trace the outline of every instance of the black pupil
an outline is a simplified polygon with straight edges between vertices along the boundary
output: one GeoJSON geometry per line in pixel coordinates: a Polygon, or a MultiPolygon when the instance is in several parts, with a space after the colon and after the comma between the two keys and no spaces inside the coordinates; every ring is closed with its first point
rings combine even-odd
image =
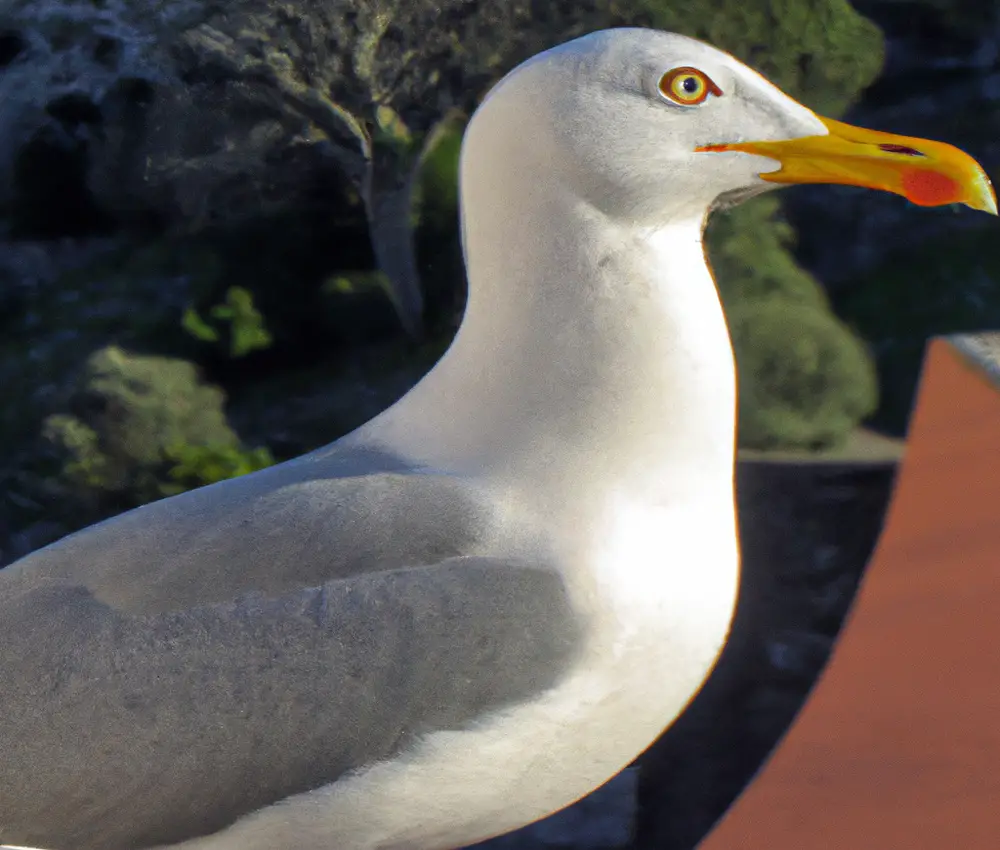
{"type": "Polygon", "coordinates": [[[694,94],[699,88],[698,80],[692,76],[687,76],[682,83],[682,87],[687,94],[694,94]]]}

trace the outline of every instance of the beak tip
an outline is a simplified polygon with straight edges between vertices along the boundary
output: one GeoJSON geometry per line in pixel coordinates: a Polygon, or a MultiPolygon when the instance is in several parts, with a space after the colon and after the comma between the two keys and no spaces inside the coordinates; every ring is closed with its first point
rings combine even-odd
{"type": "Polygon", "coordinates": [[[996,198],[992,190],[983,194],[973,202],[966,204],[971,208],[994,216],[998,216],[998,208],[996,198]]]}
{"type": "Polygon", "coordinates": [[[972,182],[971,190],[972,200],[966,204],[976,210],[985,212],[994,216],[998,215],[997,197],[991,181],[983,168],[975,164],[978,174],[972,182]]]}

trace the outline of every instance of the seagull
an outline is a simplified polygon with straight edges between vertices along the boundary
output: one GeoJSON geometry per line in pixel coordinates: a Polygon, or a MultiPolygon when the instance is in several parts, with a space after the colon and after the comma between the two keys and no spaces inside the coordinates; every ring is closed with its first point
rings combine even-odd
{"type": "Polygon", "coordinates": [[[595,32],[540,54],[511,71],[485,98],[466,129],[460,167],[463,248],[469,275],[468,307],[454,342],[434,369],[396,404],[337,442],[272,468],[156,502],[70,535],[0,572],[0,843],[61,850],[447,850],[511,831],[572,804],[627,766],[682,712],[708,675],[726,639],[737,594],[739,560],[733,498],[735,373],[728,331],[701,239],[709,212],[788,183],[844,183],[895,192],[923,205],[959,203],[996,214],[995,195],[981,166],[950,145],[860,129],[818,116],[728,54],[682,35],[632,28],[595,32]]]}

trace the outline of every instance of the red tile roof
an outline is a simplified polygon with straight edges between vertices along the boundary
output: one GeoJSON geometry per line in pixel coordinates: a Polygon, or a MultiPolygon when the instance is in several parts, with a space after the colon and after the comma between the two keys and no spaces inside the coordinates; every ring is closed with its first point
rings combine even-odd
{"type": "Polygon", "coordinates": [[[834,656],[804,709],[769,761],[699,850],[992,850],[1000,844],[1000,335],[934,341],[930,346],[907,447],[885,528],[834,656]]]}

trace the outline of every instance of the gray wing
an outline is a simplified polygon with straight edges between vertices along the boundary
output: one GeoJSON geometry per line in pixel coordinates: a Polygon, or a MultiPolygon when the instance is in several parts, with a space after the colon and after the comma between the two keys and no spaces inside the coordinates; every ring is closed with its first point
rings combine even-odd
{"type": "MultiPolygon", "coordinates": [[[[0,573],[0,843],[113,850],[169,844],[219,830],[240,816],[398,753],[422,733],[463,727],[486,712],[526,699],[555,684],[572,660],[579,631],[559,574],[542,567],[459,553],[428,563],[426,554],[444,546],[448,533],[424,528],[407,566],[407,545],[385,543],[395,534],[364,508],[360,527],[342,518],[352,507],[330,507],[330,524],[356,542],[363,528],[380,542],[349,556],[310,518],[297,525],[288,502],[282,536],[298,531],[318,546],[293,546],[268,540],[267,530],[238,520],[280,490],[323,479],[327,495],[338,493],[333,477],[297,476],[298,484],[277,476],[277,491],[263,485],[216,494],[231,510],[218,512],[201,496],[189,500],[224,528],[249,534],[281,579],[270,577],[251,547],[235,546],[249,575],[265,576],[259,585],[228,565],[225,542],[179,521],[199,526],[187,506],[146,509],[79,534],[0,573]],[[198,579],[198,566],[230,583],[221,587],[198,579]],[[168,573],[158,591],[142,590],[143,575],[153,584],[161,571],[168,573]],[[181,586],[185,579],[208,591],[206,600],[181,586]],[[98,563],[106,549],[115,568],[98,563]],[[389,569],[376,569],[387,549],[389,569]],[[171,573],[175,558],[186,566],[171,573]]],[[[348,478],[361,490],[384,474],[396,477],[382,506],[406,504],[404,480],[412,480],[420,499],[428,481],[399,473],[376,473],[348,478]]],[[[475,518],[477,511],[442,484],[435,483],[443,514],[475,518]]]]}
{"type": "Polygon", "coordinates": [[[393,455],[366,449],[338,450],[334,448],[248,475],[156,502],[71,535],[11,565],[0,577],[30,571],[32,585],[80,583],[113,607],[137,613],[152,613],[230,599],[247,592],[277,593],[371,571],[434,563],[449,557],[482,552],[483,537],[493,531],[492,504],[462,479],[414,469],[393,455]]]}

